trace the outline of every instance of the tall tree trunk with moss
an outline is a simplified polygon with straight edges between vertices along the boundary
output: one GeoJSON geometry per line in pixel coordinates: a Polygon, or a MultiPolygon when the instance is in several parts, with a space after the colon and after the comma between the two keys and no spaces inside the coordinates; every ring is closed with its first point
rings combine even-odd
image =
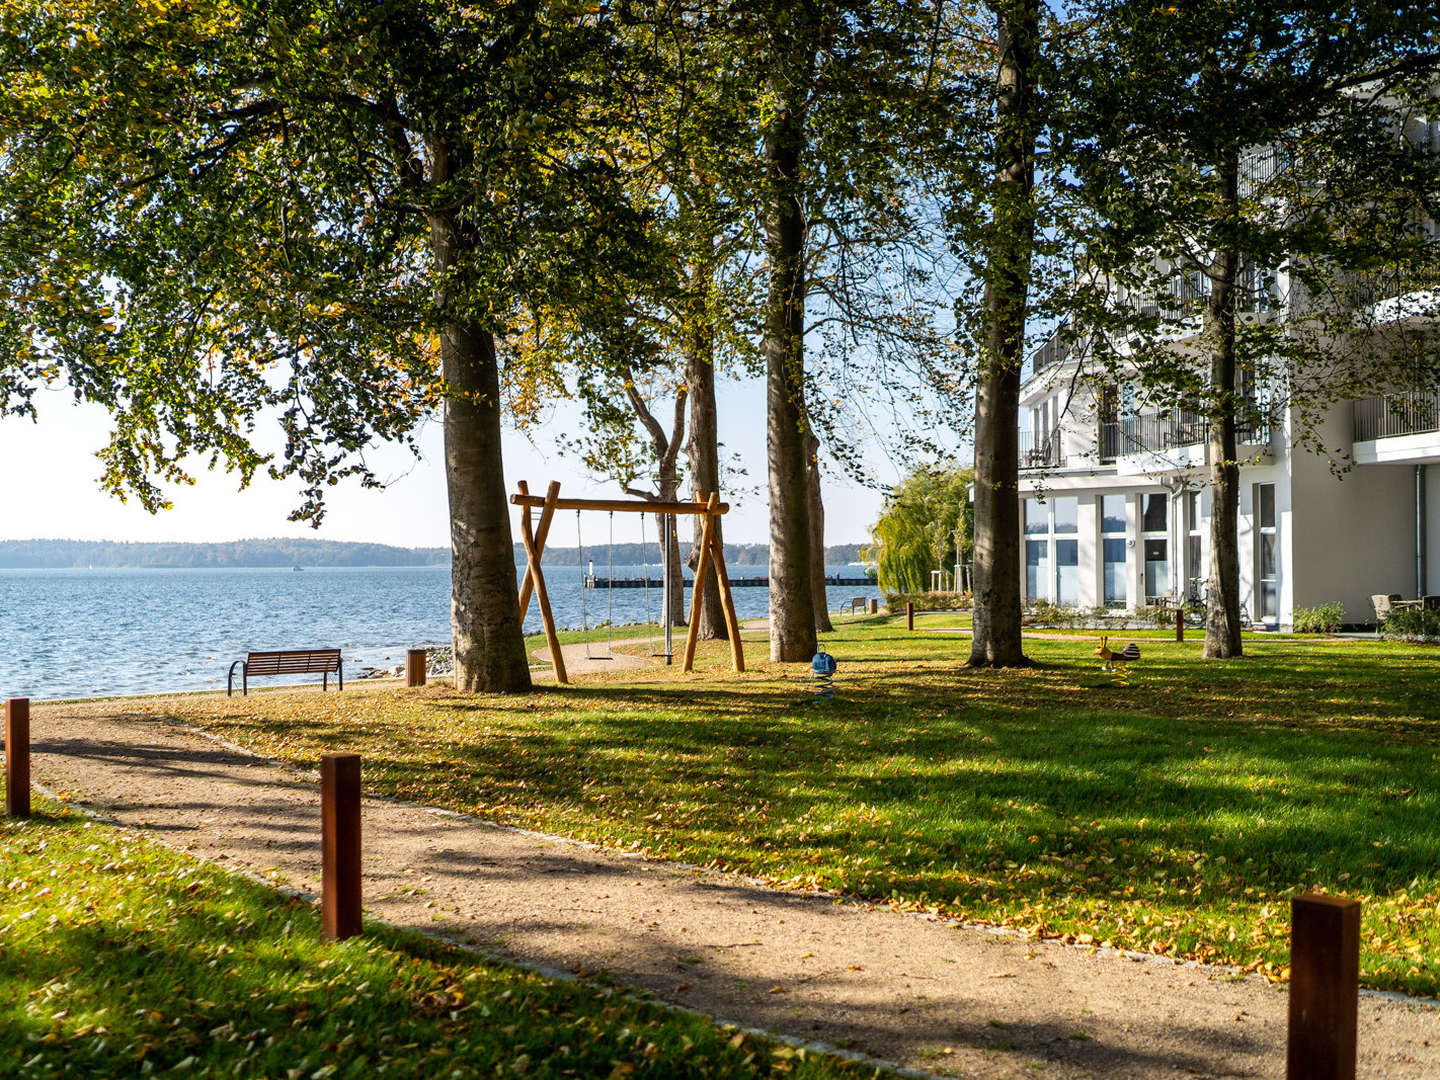
{"type": "Polygon", "coordinates": [[[834,628],[830,616],[827,597],[826,566],[824,525],[825,519],[819,463],[819,441],[812,431],[807,433],[806,442],[807,480],[811,535],[811,578],[816,630],[820,633],[832,632],[834,628]]]}
{"type": "Polygon", "coordinates": [[[1039,0],[1016,0],[994,5],[999,19],[993,207],[984,302],[981,378],[976,397],[975,442],[974,616],[971,666],[1026,666],[1021,631],[1018,428],[1019,394],[1035,224],[1033,187],[1036,128],[1034,85],[1038,43],[1039,0]]]}
{"type": "Polygon", "coordinates": [[[773,11],[769,83],[773,112],[764,133],[764,227],[769,283],[762,342],[767,369],[767,443],[770,532],[769,578],[770,616],[770,657],[772,661],[810,661],[817,647],[811,573],[811,532],[805,444],[807,429],[804,402],[805,225],[802,176],[808,102],[816,61],[817,16],[812,4],[778,4],[773,11]]]}
{"type": "MultiPolygon", "coordinates": [[[[1240,259],[1234,248],[1218,252],[1208,271],[1211,289],[1203,338],[1209,357],[1210,391],[1210,414],[1207,421],[1207,452],[1212,492],[1209,576],[1203,657],[1219,659],[1238,657],[1243,654],[1239,593],[1240,587],[1238,535],[1240,485],[1237,440],[1237,417],[1246,406],[1237,393],[1236,360],[1236,287],[1240,259]]],[[[1238,154],[1233,152],[1223,160],[1215,175],[1220,206],[1226,223],[1239,224],[1238,154]]]]}
{"type": "Polygon", "coordinates": [[[531,690],[529,664],[524,647],[509,508],[501,464],[501,411],[498,364],[493,334],[458,309],[462,303],[450,289],[464,239],[463,228],[452,215],[437,214],[431,220],[431,241],[441,309],[447,316],[439,339],[445,391],[444,444],[451,527],[452,565],[451,625],[456,689],[472,692],[517,692],[531,690]]]}

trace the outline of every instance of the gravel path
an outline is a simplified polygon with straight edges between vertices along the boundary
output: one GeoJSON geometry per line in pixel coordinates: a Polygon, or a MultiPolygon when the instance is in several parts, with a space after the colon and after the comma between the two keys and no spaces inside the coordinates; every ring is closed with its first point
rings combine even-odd
{"type": "MultiPolygon", "coordinates": [[[[680,865],[646,861],[448,813],[381,800],[364,805],[365,903],[369,914],[393,923],[455,936],[507,958],[583,973],[601,973],[710,1014],[949,1075],[993,1077],[1283,1076],[1286,994],[1258,977],[1045,943],[908,914],[770,888],[680,865]]],[[[319,791],[314,780],[162,719],[164,700],[35,705],[32,721],[37,781],[174,846],[311,892],[318,891],[319,791]]],[[[1440,1007],[1368,994],[1361,1000],[1361,1075],[1373,1077],[1440,1077],[1440,1007]]]]}

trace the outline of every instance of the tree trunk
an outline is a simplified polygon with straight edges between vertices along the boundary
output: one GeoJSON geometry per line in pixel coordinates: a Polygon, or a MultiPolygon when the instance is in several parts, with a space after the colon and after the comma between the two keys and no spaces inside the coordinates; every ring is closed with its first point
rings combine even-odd
{"type": "Polygon", "coordinates": [[[807,104],[815,67],[815,14],[810,4],[780,5],[772,40],[769,81],[773,113],[764,133],[764,225],[768,272],[768,291],[762,341],[767,368],[767,447],[770,536],[769,573],[770,657],[772,661],[810,661],[817,648],[810,559],[811,535],[805,447],[804,371],[805,237],[802,166],[807,104]]]}
{"type": "MultiPolygon", "coordinates": [[[[685,380],[689,395],[690,432],[686,450],[692,486],[696,492],[720,492],[720,474],[714,362],[714,337],[710,322],[709,298],[710,270],[698,266],[691,275],[691,293],[685,316],[685,380]]],[[[705,587],[697,636],[703,640],[726,639],[728,634],[721,602],[718,582],[712,574],[705,587]]],[[[697,565],[704,520],[700,514],[692,517],[693,531],[692,551],[688,562],[692,569],[697,565]]],[[[719,542],[723,545],[722,518],[717,516],[712,525],[719,542]]]]}
{"type": "MultiPolygon", "coordinates": [[[[451,616],[455,687],[468,692],[518,692],[532,689],[518,606],[518,588],[508,501],[501,464],[501,412],[495,342],[491,332],[465,319],[453,316],[442,330],[440,346],[445,392],[444,439],[452,544],[452,585],[451,616]]],[[[432,223],[432,241],[437,279],[449,281],[458,245],[453,221],[443,218],[432,223]]],[[[441,309],[451,313],[460,305],[442,293],[441,309]]]]}
{"type": "MultiPolygon", "coordinates": [[[[686,626],[686,611],[684,595],[684,577],[677,529],[674,515],[667,520],[657,515],[657,535],[668,551],[664,584],[664,618],[668,618],[670,626],[686,626]]],[[[672,470],[670,477],[662,477],[659,487],[659,500],[666,502],[676,501],[678,497],[678,482],[672,470]]]]}
{"type": "Polygon", "coordinates": [[[1018,428],[1019,392],[1034,234],[1033,185],[1035,127],[1033,90],[1038,34],[1039,0],[1016,0],[996,6],[999,15],[994,206],[984,302],[984,351],[976,400],[975,474],[974,595],[972,666],[1026,666],[1021,631],[1018,428]]]}
{"type": "Polygon", "coordinates": [[[810,516],[811,544],[811,578],[816,630],[821,633],[832,632],[834,628],[830,616],[827,591],[824,524],[824,512],[819,464],[819,440],[811,431],[807,433],[806,446],[808,499],[810,516]]]}
{"type": "MultiPolygon", "coordinates": [[[[1236,393],[1235,328],[1235,289],[1239,263],[1238,253],[1232,248],[1220,253],[1210,269],[1211,293],[1204,336],[1209,339],[1211,409],[1207,424],[1209,470],[1212,489],[1209,576],[1203,657],[1217,659],[1234,658],[1244,654],[1239,600],[1240,584],[1238,540],[1240,482],[1237,449],[1237,415],[1243,406],[1236,393]]],[[[1239,217],[1238,163],[1232,156],[1218,171],[1221,202],[1229,222],[1239,217]]]]}

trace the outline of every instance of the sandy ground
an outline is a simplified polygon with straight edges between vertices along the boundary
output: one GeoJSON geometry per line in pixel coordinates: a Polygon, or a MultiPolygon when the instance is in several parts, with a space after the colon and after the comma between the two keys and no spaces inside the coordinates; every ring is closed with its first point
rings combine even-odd
{"type": "MultiPolygon", "coordinates": [[[[651,862],[452,814],[381,800],[364,804],[365,906],[372,917],[477,943],[497,955],[584,974],[600,973],[710,1014],[949,1075],[999,1077],[1283,1076],[1287,993],[1258,977],[1040,942],[919,916],[770,888],[681,865],[651,862]]],[[[36,705],[32,718],[36,780],[173,846],[313,892],[318,890],[320,814],[315,780],[162,720],[163,698],[142,701],[36,705]]],[[[1368,994],[1360,1005],[1361,1076],[1440,1077],[1440,1007],[1368,994]]]]}
{"type": "MultiPolygon", "coordinates": [[[[608,644],[598,630],[594,640],[589,643],[565,644],[560,647],[568,675],[580,675],[611,671],[649,667],[660,661],[627,652],[614,652],[613,648],[648,644],[650,639],[642,637],[616,640],[608,644]]],[[[553,662],[548,645],[534,650],[532,654],[536,659],[548,665],[553,662]]],[[[532,672],[533,675],[553,678],[553,667],[548,671],[532,672]]],[[[663,639],[657,638],[654,645],[663,650],[663,639]]]]}

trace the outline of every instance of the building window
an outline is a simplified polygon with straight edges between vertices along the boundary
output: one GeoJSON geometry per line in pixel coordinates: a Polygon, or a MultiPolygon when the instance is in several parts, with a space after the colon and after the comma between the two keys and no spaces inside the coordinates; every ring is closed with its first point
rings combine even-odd
{"type": "Polygon", "coordinates": [[[1267,620],[1278,619],[1278,558],[1275,495],[1275,484],[1255,484],[1254,489],[1254,504],[1257,532],[1257,580],[1260,618],[1267,620]]]}
{"type": "Polygon", "coordinates": [[[1044,504],[1037,499],[1027,497],[1025,501],[1024,520],[1024,526],[1026,535],[1047,534],[1049,530],[1048,525],[1048,511],[1044,504]]]}
{"type": "Polygon", "coordinates": [[[1058,497],[1053,500],[1054,512],[1054,533],[1059,534],[1073,535],[1078,533],[1078,497],[1058,497]]]}
{"type": "Polygon", "coordinates": [[[1032,601],[1049,599],[1049,583],[1048,540],[1032,540],[1026,540],[1026,590],[1027,598],[1032,601]]]}
{"type": "Polygon", "coordinates": [[[1103,601],[1106,607],[1124,608],[1128,606],[1126,497],[1122,495],[1102,495],[1101,500],[1101,525],[1103,568],[1103,601]]]}
{"type": "Polygon", "coordinates": [[[1198,601],[1205,595],[1208,571],[1204,561],[1203,535],[1201,521],[1201,499],[1200,492],[1194,491],[1187,494],[1187,549],[1186,553],[1188,582],[1187,599],[1198,601]]]}
{"type": "Polygon", "coordinates": [[[1059,604],[1073,606],[1078,605],[1078,541],[1073,539],[1059,539],[1055,541],[1057,576],[1057,596],[1059,604]]]}
{"type": "Polygon", "coordinates": [[[1142,495],[1142,526],[1146,600],[1152,600],[1167,595],[1170,587],[1168,519],[1168,498],[1163,492],[1142,495]]]}
{"type": "Polygon", "coordinates": [[[1062,604],[1073,605],[1078,603],[1078,540],[1068,538],[1078,533],[1078,497],[1057,497],[1044,504],[1037,499],[1025,499],[1024,527],[1026,536],[1025,564],[1026,568],[1026,595],[1031,600],[1050,600],[1062,604]]]}

